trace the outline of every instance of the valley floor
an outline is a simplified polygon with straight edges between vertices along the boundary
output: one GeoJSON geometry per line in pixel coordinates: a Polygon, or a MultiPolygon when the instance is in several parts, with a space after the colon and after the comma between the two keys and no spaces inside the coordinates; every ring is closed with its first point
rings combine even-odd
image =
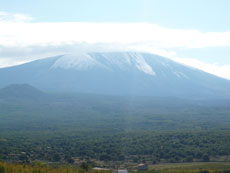
{"type": "Polygon", "coordinates": [[[216,170],[214,171],[229,170],[230,172],[230,162],[190,162],[186,163],[166,163],[150,165],[149,168],[149,170],[165,171],[165,170],[169,171],[169,170],[173,171],[174,170],[183,170],[181,171],[190,170],[209,170],[216,170]]]}
{"type": "MultiPolygon", "coordinates": [[[[134,170],[130,170],[127,172],[136,172],[136,173],[140,172],[145,173],[143,172],[150,173],[191,173],[189,172],[198,173],[229,173],[230,171],[230,162],[205,162],[207,163],[201,162],[193,162],[189,163],[169,163],[150,165],[148,169],[149,170],[140,171],[134,170]]],[[[96,170],[91,167],[79,166],[81,167],[76,167],[69,165],[53,165],[51,166],[45,163],[40,163],[26,164],[10,163],[6,163],[0,162],[0,173],[54,173],[87,173],[85,172],[96,173],[102,172],[106,173],[113,172],[117,172],[119,173],[119,171],[115,169],[101,170],[96,170]]]]}

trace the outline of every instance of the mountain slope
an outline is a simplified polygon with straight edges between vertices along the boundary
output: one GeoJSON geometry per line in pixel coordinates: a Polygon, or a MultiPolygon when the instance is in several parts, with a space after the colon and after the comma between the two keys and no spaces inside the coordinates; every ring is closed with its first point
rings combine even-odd
{"type": "Polygon", "coordinates": [[[179,64],[166,58],[151,54],[131,52],[111,52],[109,53],[93,53],[73,55],[66,55],[49,58],[13,67],[0,69],[0,76],[1,82],[0,87],[14,83],[27,83],[44,90],[64,92],[72,92],[95,93],[117,95],[161,96],[168,97],[168,96],[179,97],[207,98],[208,97],[230,97],[230,82],[226,80],[196,69],[179,64]]]}
{"type": "Polygon", "coordinates": [[[0,90],[0,99],[19,99],[21,101],[25,99],[28,100],[28,99],[31,100],[38,100],[42,98],[45,98],[47,95],[41,91],[35,88],[30,85],[26,84],[10,84],[12,85],[8,85],[8,86],[1,89],[0,90]]]}

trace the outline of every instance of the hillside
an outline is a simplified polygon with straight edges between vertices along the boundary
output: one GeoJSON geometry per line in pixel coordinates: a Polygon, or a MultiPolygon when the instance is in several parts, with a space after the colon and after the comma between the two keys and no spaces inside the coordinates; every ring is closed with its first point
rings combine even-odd
{"type": "Polygon", "coordinates": [[[36,101],[46,99],[49,97],[48,94],[47,94],[32,86],[28,84],[12,84],[0,89],[0,100],[13,100],[21,102],[24,101],[36,101]]]}
{"type": "Polygon", "coordinates": [[[1,82],[0,87],[15,83],[27,83],[45,91],[60,92],[67,92],[90,93],[99,94],[117,95],[148,96],[172,97],[191,98],[230,98],[230,82],[226,80],[196,69],[179,64],[166,58],[151,54],[131,52],[111,52],[109,53],[93,53],[59,56],[35,61],[22,65],[0,69],[0,74],[1,82]]]}

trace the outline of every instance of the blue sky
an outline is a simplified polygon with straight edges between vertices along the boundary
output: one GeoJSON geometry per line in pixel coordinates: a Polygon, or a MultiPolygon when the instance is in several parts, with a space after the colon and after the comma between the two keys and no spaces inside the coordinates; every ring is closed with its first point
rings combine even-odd
{"type": "Polygon", "coordinates": [[[113,47],[121,48],[127,46],[127,49],[136,49],[142,51],[147,51],[165,56],[185,64],[193,66],[225,78],[230,78],[230,25],[229,21],[230,13],[230,0],[193,0],[189,1],[185,0],[38,0],[34,1],[28,0],[1,0],[0,5],[0,67],[4,67],[47,56],[51,56],[61,53],[65,53],[74,49],[78,50],[84,47],[106,49],[113,47]]]}
{"type": "Polygon", "coordinates": [[[21,13],[33,16],[37,22],[64,22],[68,21],[93,22],[148,22],[158,24],[165,27],[168,27],[184,29],[198,29],[202,31],[229,31],[230,29],[229,19],[230,13],[229,6],[230,8],[230,0],[193,0],[189,1],[185,0],[38,0],[34,1],[28,0],[6,0],[0,2],[0,10],[3,11],[13,13],[21,13]]]}

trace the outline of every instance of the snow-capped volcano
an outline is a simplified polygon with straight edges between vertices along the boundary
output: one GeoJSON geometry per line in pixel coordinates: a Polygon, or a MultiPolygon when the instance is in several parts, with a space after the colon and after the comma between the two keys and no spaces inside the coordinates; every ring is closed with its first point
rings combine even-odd
{"type": "Polygon", "coordinates": [[[145,60],[145,59],[142,54],[138,53],[129,53],[125,52],[127,53],[114,54],[110,54],[108,57],[108,53],[93,54],[89,54],[85,53],[86,54],[70,55],[64,55],[64,56],[60,58],[54,63],[53,68],[73,69],[81,71],[82,70],[89,70],[95,68],[105,68],[103,69],[108,70],[115,71],[116,69],[123,70],[127,70],[131,68],[135,68],[141,72],[151,75],[155,75],[155,73],[152,68],[145,60]]]}
{"type": "Polygon", "coordinates": [[[73,92],[95,93],[100,94],[125,95],[162,96],[191,97],[226,97],[230,96],[230,82],[226,80],[196,69],[179,64],[166,58],[151,54],[132,52],[109,52],[105,53],[86,53],[58,56],[35,61],[14,67],[0,69],[0,88],[13,83],[27,83],[44,90],[54,91],[73,92]]]}

